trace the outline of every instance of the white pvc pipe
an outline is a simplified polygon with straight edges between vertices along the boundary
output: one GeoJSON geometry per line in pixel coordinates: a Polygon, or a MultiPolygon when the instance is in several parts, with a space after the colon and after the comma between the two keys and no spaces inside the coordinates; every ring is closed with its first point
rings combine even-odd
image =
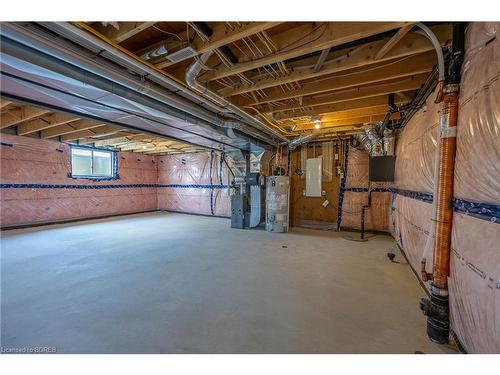
{"type": "MultiPolygon", "coordinates": [[[[426,264],[427,258],[431,249],[434,245],[434,240],[436,227],[437,213],[438,178],[440,159],[440,141],[441,135],[440,126],[438,125],[436,142],[437,142],[435,154],[434,167],[434,173],[433,180],[434,178],[433,195],[432,212],[430,222],[429,233],[422,255],[422,262],[426,264]]],[[[415,24],[421,29],[423,34],[429,39],[435,48],[438,60],[438,80],[443,83],[445,79],[445,69],[444,58],[440,42],[430,28],[422,23],[415,24]]]]}
{"type": "Polygon", "coordinates": [[[430,40],[434,47],[436,51],[438,60],[438,68],[439,76],[438,81],[444,81],[445,77],[445,69],[444,58],[442,50],[441,45],[438,39],[429,27],[422,23],[415,24],[422,30],[426,37],[430,40]]]}

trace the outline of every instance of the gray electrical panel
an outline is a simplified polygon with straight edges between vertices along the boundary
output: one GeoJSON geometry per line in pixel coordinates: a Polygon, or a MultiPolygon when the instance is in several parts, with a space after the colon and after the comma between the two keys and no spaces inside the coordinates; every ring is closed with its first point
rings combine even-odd
{"type": "Polygon", "coordinates": [[[289,226],[289,200],[290,180],[288,176],[272,176],[267,177],[266,190],[266,230],[270,232],[288,232],[289,226]]]}

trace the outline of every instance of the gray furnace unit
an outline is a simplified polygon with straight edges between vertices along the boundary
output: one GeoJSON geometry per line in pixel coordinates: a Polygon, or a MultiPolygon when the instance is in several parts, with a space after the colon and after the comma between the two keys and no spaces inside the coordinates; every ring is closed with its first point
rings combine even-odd
{"type": "Polygon", "coordinates": [[[270,232],[288,232],[289,224],[289,200],[290,180],[288,176],[272,176],[267,177],[266,190],[266,230],[270,232]]]}

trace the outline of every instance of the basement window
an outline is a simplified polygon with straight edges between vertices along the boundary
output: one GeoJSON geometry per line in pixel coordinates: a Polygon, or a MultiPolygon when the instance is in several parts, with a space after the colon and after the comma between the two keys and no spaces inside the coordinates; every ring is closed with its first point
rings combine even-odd
{"type": "Polygon", "coordinates": [[[71,146],[71,178],[104,179],[117,179],[117,163],[116,154],[114,151],[88,147],[77,147],[71,146]]]}

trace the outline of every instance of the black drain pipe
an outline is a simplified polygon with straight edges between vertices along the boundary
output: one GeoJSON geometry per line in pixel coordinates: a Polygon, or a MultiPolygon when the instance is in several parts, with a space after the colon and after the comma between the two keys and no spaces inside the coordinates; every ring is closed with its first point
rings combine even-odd
{"type": "Polygon", "coordinates": [[[367,209],[371,208],[372,196],[372,190],[370,185],[368,192],[368,202],[367,204],[362,206],[361,217],[361,226],[360,230],[361,230],[360,236],[360,240],[362,241],[366,241],[365,236],[365,213],[367,209]]]}

